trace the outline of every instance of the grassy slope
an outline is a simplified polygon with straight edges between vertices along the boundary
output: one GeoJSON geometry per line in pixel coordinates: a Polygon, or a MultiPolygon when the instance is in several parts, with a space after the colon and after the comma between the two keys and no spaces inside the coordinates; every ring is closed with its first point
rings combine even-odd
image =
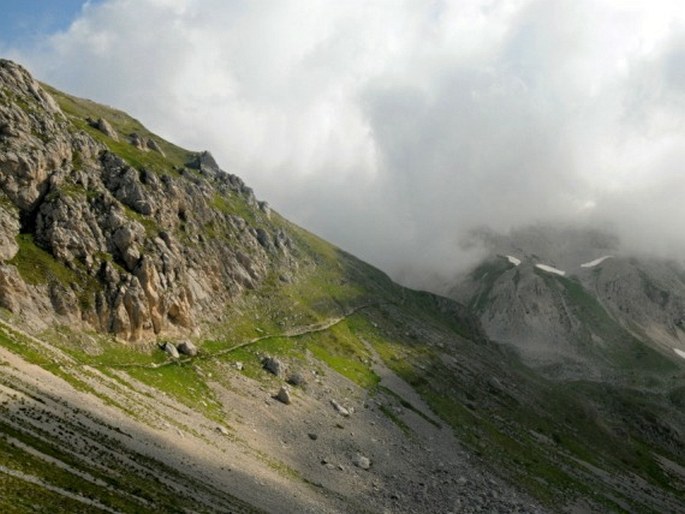
{"type": "MultiPolygon", "coordinates": [[[[76,334],[63,327],[41,335],[77,361],[108,373],[119,369],[218,421],[227,416],[205,380],[221,363],[244,362],[246,374],[267,382],[272,379],[260,369],[260,358],[264,353],[281,355],[296,362],[312,354],[324,368],[329,367],[372,391],[378,380],[371,368],[367,342],[381,355],[387,365],[412,384],[464,442],[506,476],[510,476],[525,489],[551,505],[576,494],[592,496],[608,508],[619,509],[612,497],[623,495],[598,481],[578,463],[580,459],[613,473],[633,470],[650,482],[673,493],[669,478],[655,463],[651,451],[670,454],[670,458],[685,466],[684,452],[660,447],[642,437],[636,428],[627,439],[604,413],[637,409],[656,412],[650,399],[634,399],[622,389],[607,393],[595,384],[578,384],[575,389],[545,381],[519,363],[514,355],[506,355],[492,345],[473,343],[468,325],[441,311],[432,296],[404,289],[392,283],[385,275],[273,213],[271,224],[284,227],[294,240],[302,268],[291,283],[282,282],[277,276],[270,276],[259,289],[248,293],[227,312],[222,326],[205,327],[201,359],[153,369],[164,357],[153,347],[132,349],[93,334],[76,334]],[[328,330],[295,337],[284,336],[292,328],[310,326],[360,309],[328,330]],[[231,351],[234,346],[267,334],[280,335],[231,351]],[[493,376],[506,385],[502,390],[488,382],[493,376]]],[[[106,117],[122,137],[135,131],[144,136],[151,136],[139,123],[120,112],[53,91],[77,131],[83,129],[133,165],[171,172],[186,162],[191,154],[156,137],[168,157],[138,150],[124,142],[116,143],[85,123],[85,118],[106,117]]],[[[6,334],[0,344],[51,370],[58,372],[31,344],[6,334]]],[[[35,260],[43,262],[46,258],[26,240],[19,258],[29,274],[35,260]]],[[[244,203],[235,204],[222,197],[215,199],[215,209],[239,213],[254,224],[244,203]]],[[[3,463],[16,467],[23,456],[7,451],[3,463]]],[[[17,484],[4,484],[5,491],[14,491],[7,499],[25,494],[17,484]]],[[[63,478],[51,475],[45,478],[57,484],[63,478]]],[[[566,284],[569,295],[576,295],[572,284],[566,284]]],[[[68,273],[57,266],[53,274],[68,273]]],[[[67,376],[78,387],[88,387],[67,376]]]]}

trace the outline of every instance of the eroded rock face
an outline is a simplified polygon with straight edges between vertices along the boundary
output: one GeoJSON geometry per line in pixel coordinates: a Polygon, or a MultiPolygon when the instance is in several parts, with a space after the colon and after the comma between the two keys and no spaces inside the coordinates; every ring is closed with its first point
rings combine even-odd
{"type": "Polygon", "coordinates": [[[17,213],[14,209],[4,206],[0,202],[0,261],[4,261],[12,259],[16,254],[18,250],[18,246],[13,235],[19,232],[19,222],[17,213]]]}
{"type": "Polygon", "coordinates": [[[65,170],[72,157],[72,149],[66,128],[67,122],[57,104],[23,68],[8,61],[3,61],[0,67],[0,128],[0,187],[13,203],[23,210],[31,209],[48,190],[48,178],[65,170]]]}
{"type": "MultiPolygon", "coordinates": [[[[149,339],[159,334],[189,335],[199,322],[214,322],[244,290],[255,288],[271,272],[289,275],[294,272],[293,244],[285,231],[272,225],[265,207],[260,210],[251,189],[238,177],[223,172],[208,152],[188,156],[188,165],[198,170],[194,172],[169,164],[165,169],[134,167],[97,140],[98,130],[113,140],[118,132],[106,119],[84,120],[94,132],[80,131],[61,110],[53,98],[19,65],[0,59],[0,306],[46,321],[78,323],[129,340],[149,339]],[[25,259],[16,240],[20,232],[26,233],[40,258],[55,261],[64,274],[28,284],[10,260],[25,259]],[[223,207],[236,202],[254,211],[251,222],[223,207]],[[73,283],[63,284],[66,276],[73,283]]],[[[140,150],[163,152],[157,141],[137,136],[140,150]]]]}

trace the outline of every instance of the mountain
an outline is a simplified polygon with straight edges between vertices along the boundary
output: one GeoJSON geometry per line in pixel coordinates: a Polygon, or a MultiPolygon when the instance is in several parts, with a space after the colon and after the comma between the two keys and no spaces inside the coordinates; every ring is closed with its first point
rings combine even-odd
{"type": "Polygon", "coordinates": [[[676,369],[672,362],[685,354],[685,268],[681,263],[653,258],[640,258],[622,253],[616,238],[600,231],[544,226],[536,226],[514,231],[507,237],[485,232],[477,235],[489,249],[490,255],[474,269],[460,277],[449,289],[447,295],[468,304],[478,315],[490,338],[517,348],[526,361],[553,376],[557,375],[618,379],[629,369],[641,372],[667,373],[676,369]]]}
{"type": "MultiPolygon", "coordinates": [[[[647,322],[624,326],[605,308],[611,324],[595,312],[576,314],[578,326],[603,338],[602,354],[612,358],[624,331],[645,355],[628,356],[623,370],[616,359],[589,377],[575,371],[551,376],[548,358],[543,365],[512,349],[504,320],[495,334],[484,312],[496,312],[492,295],[465,295],[470,307],[451,299],[398,286],[380,271],[287,221],[255,196],[239,177],[222,171],[208,152],[188,152],[153,134],[125,113],[68,95],[36,81],[21,66],[2,59],[0,71],[0,510],[9,512],[682,512],[685,483],[685,368],[677,354],[639,337],[647,322]]],[[[587,289],[579,281],[495,256],[486,265],[502,271],[481,270],[467,280],[473,290],[529,267],[529,280],[560,304],[566,287],[587,289]]],[[[584,360],[571,331],[556,328],[565,353],[584,360]]],[[[677,320],[656,314],[649,318],[650,335],[677,320]]],[[[526,330],[531,323],[511,324],[512,333],[526,330]]],[[[547,266],[568,265],[564,260],[548,260],[547,266]]],[[[658,307],[661,295],[650,290],[658,307]]]]}

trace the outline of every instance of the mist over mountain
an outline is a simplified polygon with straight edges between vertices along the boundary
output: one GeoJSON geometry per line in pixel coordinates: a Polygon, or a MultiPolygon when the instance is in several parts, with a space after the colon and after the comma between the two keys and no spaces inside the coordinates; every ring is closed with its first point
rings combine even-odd
{"type": "Polygon", "coordinates": [[[39,78],[81,96],[123,107],[165,137],[189,148],[211,147],[218,163],[227,171],[238,170],[258,194],[290,218],[416,286],[429,274],[446,279],[475,261],[459,244],[473,228],[488,226],[499,233],[536,223],[577,223],[586,228],[610,226],[625,246],[673,257],[685,252],[680,224],[685,216],[679,197],[683,143],[683,11],[677,2],[506,1],[406,2],[392,8],[382,3],[283,2],[248,7],[238,2],[144,1],[109,0],[86,5],[71,25],[36,42],[0,41],[0,51],[21,61],[39,78]],[[145,29],[154,24],[155,38],[145,29]]]}

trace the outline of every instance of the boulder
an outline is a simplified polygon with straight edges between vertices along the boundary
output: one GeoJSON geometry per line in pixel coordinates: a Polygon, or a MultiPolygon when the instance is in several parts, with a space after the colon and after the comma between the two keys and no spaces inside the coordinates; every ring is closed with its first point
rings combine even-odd
{"type": "Polygon", "coordinates": [[[100,118],[92,125],[96,128],[109,137],[116,141],[120,140],[117,133],[108,121],[104,118],[100,118]]]}
{"type": "Polygon", "coordinates": [[[179,343],[176,347],[179,354],[190,356],[196,356],[198,351],[196,346],[190,341],[186,340],[179,343]]]}
{"type": "Polygon", "coordinates": [[[161,154],[162,156],[166,156],[165,155],[162,149],[159,145],[154,139],[150,138],[148,138],[146,142],[146,145],[149,149],[161,154]]]}
{"type": "Polygon", "coordinates": [[[286,380],[288,384],[295,386],[302,386],[306,384],[306,381],[304,377],[301,373],[297,372],[293,372],[288,375],[287,380],[286,380]]]}
{"type": "Polygon", "coordinates": [[[353,459],[353,464],[358,467],[362,469],[367,470],[371,467],[371,462],[369,458],[364,456],[360,454],[356,454],[354,458],[353,459]]]}
{"type": "Polygon", "coordinates": [[[338,413],[345,417],[349,417],[350,413],[350,411],[344,407],[334,399],[331,399],[330,402],[331,404],[338,413]]]}
{"type": "Polygon", "coordinates": [[[276,376],[281,377],[285,374],[285,366],[282,361],[278,359],[273,357],[267,356],[262,361],[262,365],[264,369],[276,376]]]}
{"type": "Polygon", "coordinates": [[[291,396],[289,388],[286,386],[282,386],[276,396],[276,399],[282,403],[289,405],[291,402],[291,396]]]}
{"type": "Polygon", "coordinates": [[[173,344],[169,342],[165,342],[161,347],[161,349],[165,352],[171,357],[175,359],[177,359],[180,357],[179,353],[177,349],[173,344]]]}
{"type": "Polygon", "coordinates": [[[139,149],[145,151],[148,149],[146,140],[136,133],[131,133],[129,136],[129,140],[130,144],[139,149]]]}

